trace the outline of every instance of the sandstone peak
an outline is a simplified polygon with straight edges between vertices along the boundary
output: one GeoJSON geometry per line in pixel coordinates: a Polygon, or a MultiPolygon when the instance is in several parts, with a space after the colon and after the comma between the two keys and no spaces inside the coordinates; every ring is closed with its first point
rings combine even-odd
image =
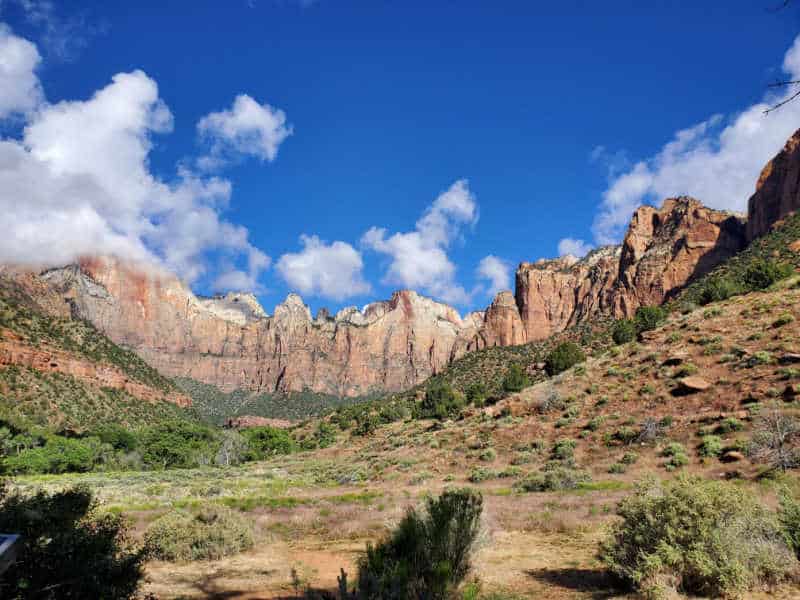
{"type": "Polygon", "coordinates": [[[748,199],[747,239],[751,240],[765,234],[780,220],[800,208],[800,129],[792,135],[778,154],[764,166],[756,185],[756,192],[748,199]]]}

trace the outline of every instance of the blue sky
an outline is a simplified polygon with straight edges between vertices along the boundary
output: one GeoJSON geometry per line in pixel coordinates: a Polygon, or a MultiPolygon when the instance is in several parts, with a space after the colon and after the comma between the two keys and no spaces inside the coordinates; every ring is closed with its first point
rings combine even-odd
{"type": "Polygon", "coordinates": [[[55,262],[92,250],[155,260],[180,273],[201,294],[228,287],[254,287],[268,312],[293,288],[314,308],[360,305],[406,286],[452,302],[462,310],[485,307],[496,289],[512,285],[515,264],[619,240],[634,206],[687,192],[718,208],[742,209],[761,166],[800,124],[800,107],[792,105],[765,119],[760,108],[787,92],[766,96],[765,84],[800,73],[800,50],[792,54],[800,14],[795,7],[775,14],[770,0],[674,2],[373,2],[265,0],[181,3],[51,3],[29,0],[1,0],[6,52],[16,51],[21,67],[0,78],[0,115],[7,157],[0,152],[0,208],[19,221],[7,223],[18,234],[0,245],[4,260],[55,262]],[[140,111],[125,121],[130,106],[140,111]]]}

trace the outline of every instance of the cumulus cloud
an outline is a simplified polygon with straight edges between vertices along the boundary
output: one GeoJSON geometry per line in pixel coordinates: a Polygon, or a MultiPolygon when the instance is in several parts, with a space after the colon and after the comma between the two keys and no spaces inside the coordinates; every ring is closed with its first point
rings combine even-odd
{"type": "MultiPolygon", "coordinates": [[[[126,259],[149,262],[170,269],[190,282],[206,274],[219,276],[218,281],[244,283],[243,275],[253,283],[270,260],[249,242],[247,229],[226,221],[222,216],[231,196],[231,182],[215,177],[202,177],[181,168],[170,182],[158,178],[151,173],[148,160],[153,135],[172,130],[172,113],[159,97],[156,82],[139,70],[115,75],[110,83],[86,100],[64,101],[49,105],[38,98],[39,82],[29,86],[28,107],[38,102],[36,110],[28,114],[21,137],[0,139],[0,219],[4,233],[0,241],[0,261],[26,264],[57,265],[68,263],[83,255],[110,254],[126,259]]],[[[31,57],[30,45],[17,43],[0,47],[0,65],[8,63],[21,46],[31,57]]],[[[5,100],[8,87],[1,86],[0,96],[8,107],[12,103],[5,100]]],[[[14,100],[17,110],[22,102],[14,100]]]]}
{"type": "Polygon", "coordinates": [[[211,145],[209,153],[197,161],[200,167],[206,169],[218,168],[236,157],[251,155],[270,162],[276,158],[280,144],[292,133],[292,127],[286,123],[286,116],[284,112],[265,103],[260,104],[247,94],[236,96],[231,109],[208,114],[198,122],[197,128],[201,137],[211,145]]]}
{"type": "Polygon", "coordinates": [[[292,288],[304,294],[316,295],[336,300],[341,300],[370,292],[370,285],[363,279],[363,262],[361,254],[348,243],[336,241],[328,245],[318,237],[302,235],[300,241],[303,247],[301,251],[296,253],[287,253],[281,256],[276,264],[277,271],[292,288]]]}
{"type": "MultiPolygon", "coordinates": [[[[800,102],[792,102],[765,117],[764,110],[794,94],[796,87],[769,93],[760,101],[731,116],[713,115],[701,122],[680,131],[654,156],[637,162],[620,174],[616,173],[604,195],[592,230],[598,244],[617,243],[636,207],[644,203],[656,203],[667,197],[681,195],[692,195],[713,208],[743,211],[763,166],[783,145],[786,140],[800,126],[800,102]]],[[[800,80],[800,35],[784,57],[782,68],[789,80],[800,80]]],[[[601,157],[607,152],[603,149],[595,154],[601,157]]]]}
{"type": "Polygon", "coordinates": [[[501,291],[511,289],[511,267],[507,262],[493,255],[488,255],[479,262],[476,273],[479,278],[487,281],[486,293],[492,296],[501,291]]]}
{"type": "Polygon", "coordinates": [[[36,108],[43,100],[43,95],[39,81],[35,71],[42,59],[35,45],[21,37],[15,36],[7,26],[0,22],[0,119],[17,114],[27,114],[36,108]]]}
{"type": "Polygon", "coordinates": [[[558,252],[559,256],[571,255],[579,258],[585,256],[592,248],[592,246],[581,239],[567,238],[562,238],[558,244],[558,252]]]}
{"type": "Polygon", "coordinates": [[[372,227],[363,236],[361,242],[365,247],[388,256],[390,260],[383,282],[390,285],[397,285],[422,291],[448,302],[459,304],[467,304],[471,295],[455,281],[456,267],[447,256],[447,250],[452,242],[459,237],[464,227],[476,224],[478,217],[477,204],[466,180],[459,180],[439,196],[416,223],[414,231],[389,234],[385,228],[372,227]]]}

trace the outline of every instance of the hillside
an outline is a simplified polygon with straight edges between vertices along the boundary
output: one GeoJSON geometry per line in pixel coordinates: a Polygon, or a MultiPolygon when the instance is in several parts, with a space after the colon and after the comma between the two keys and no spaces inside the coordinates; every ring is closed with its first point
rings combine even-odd
{"type": "Polygon", "coordinates": [[[63,300],[53,295],[30,273],[0,272],[0,418],[22,425],[38,424],[53,429],[84,430],[101,423],[118,423],[134,427],[173,417],[194,418],[189,410],[192,401],[169,380],[149,366],[135,353],[117,346],[87,322],[71,318],[63,300]]]}

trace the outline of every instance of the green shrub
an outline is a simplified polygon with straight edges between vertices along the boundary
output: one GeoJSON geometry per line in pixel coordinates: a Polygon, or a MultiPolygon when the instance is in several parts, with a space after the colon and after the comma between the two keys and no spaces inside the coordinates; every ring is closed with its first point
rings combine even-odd
{"type": "Polygon", "coordinates": [[[101,442],[111,445],[116,450],[120,450],[128,452],[135,450],[138,445],[138,438],[134,433],[119,425],[115,424],[104,424],[92,430],[91,435],[100,439],[101,442]]]}
{"type": "Polygon", "coordinates": [[[27,497],[11,491],[4,485],[0,485],[0,531],[21,534],[20,547],[16,560],[2,576],[2,597],[17,600],[80,600],[90,598],[101,598],[109,600],[128,600],[135,596],[143,570],[144,554],[133,546],[125,522],[120,516],[99,512],[90,490],[81,487],[53,493],[41,491],[27,497]]]}
{"type": "Polygon", "coordinates": [[[715,429],[715,433],[722,435],[734,432],[740,431],[744,428],[744,424],[738,419],[734,417],[727,417],[720,422],[715,429]]]}
{"type": "Polygon", "coordinates": [[[557,466],[532,475],[531,475],[520,481],[514,486],[522,492],[534,492],[557,491],[576,489],[582,484],[591,481],[591,476],[585,471],[565,466],[557,466]]]}
{"type": "Polygon", "coordinates": [[[552,451],[553,458],[560,460],[568,460],[572,459],[574,455],[574,451],[577,446],[577,442],[574,440],[565,438],[557,440],[554,445],[552,451]]]}
{"type": "Polygon", "coordinates": [[[464,398],[462,394],[452,388],[449,384],[442,382],[435,382],[428,387],[426,391],[425,396],[419,408],[419,415],[423,418],[435,418],[441,420],[454,417],[458,415],[465,405],[464,398]]]}
{"type": "Polygon", "coordinates": [[[247,443],[247,456],[248,460],[262,460],[271,456],[290,454],[297,449],[295,441],[287,430],[279,428],[267,426],[245,428],[242,433],[247,443]]]}
{"type": "Polygon", "coordinates": [[[18,454],[7,457],[3,462],[4,468],[8,473],[21,474],[83,472],[92,470],[100,461],[103,455],[104,448],[99,439],[94,437],[84,438],[69,438],[58,436],[49,436],[43,446],[30,448],[21,450],[18,454]]]}
{"type": "Polygon", "coordinates": [[[762,290],[767,288],[776,282],[789,276],[793,273],[793,269],[790,264],[778,263],[772,260],[758,259],[748,265],[743,274],[743,281],[749,290],[762,290]]]}
{"type": "Polygon", "coordinates": [[[486,386],[481,382],[476,382],[467,387],[465,394],[468,403],[477,407],[481,407],[485,405],[488,392],[486,386]]]}
{"type": "Polygon", "coordinates": [[[788,489],[782,489],[779,495],[780,504],[779,515],[780,522],[785,536],[789,545],[794,552],[797,558],[800,559],[800,498],[792,495],[788,489]]]}
{"type": "Polygon", "coordinates": [[[616,322],[612,330],[612,338],[615,343],[619,345],[633,341],[636,337],[637,332],[636,327],[633,321],[629,319],[621,319],[616,322]]]}
{"type": "Polygon", "coordinates": [[[772,323],[772,327],[776,328],[781,327],[794,321],[794,317],[791,313],[785,312],[778,316],[778,318],[772,323]]]}
{"type": "Polygon", "coordinates": [[[709,277],[703,282],[702,286],[698,291],[698,303],[704,305],[725,300],[733,296],[738,295],[744,292],[743,286],[732,278],[722,275],[717,274],[709,277]]]}
{"type": "Polygon", "coordinates": [[[601,559],[612,572],[649,597],[662,597],[670,587],[676,587],[685,593],[707,596],[739,596],[757,586],[778,582],[786,577],[794,567],[794,559],[783,537],[777,518],[746,490],[725,482],[713,482],[683,477],[662,485],[651,479],[640,485],[634,494],[620,502],[617,512],[622,520],[614,525],[610,538],[601,545],[601,559]]]}
{"type": "Polygon", "coordinates": [[[634,452],[626,452],[620,460],[623,464],[628,465],[634,464],[639,458],[638,454],[634,452]]]}
{"type": "Polygon", "coordinates": [[[666,310],[659,306],[644,306],[638,308],[635,313],[634,322],[637,333],[641,333],[655,329],[662,324],[666,317],[666,310]]]}
{"type": "Polygon", "coordinates": [[[358,580],[356,596],[359,600],[378,600],[422,598],[433,600],[446,600],[463,580],[471,568],[471,556],[478,536],[483,503],[480,494],[469,490],[447,490],[439,498],[429,498],[424,511],[410,509],[395,530],[384,540],[375,546],[368,543],[365,554],[358,560],[358,580]]]}
{"type": "Polygon", "coordinates": [[[149,555],[160,560],[171,561],[216,560],[251,548],[254,544],[252,526],[247,517],[226,507],[218,506],[211,508],[206,508],[196,515],[187,512],[174,510],[160,517],[151,523],[145,535],[145,547],[149,555]]]}
{"type": "Polygon", "coordinates": [[[141,436],[140,443],[142,454],[142,458],[146,466],[153,469],[186,468],[211,464],[218,450],[219,442],[215,432],[209,427],[189,421],[175,419],[145,429],[141,436]]]}
{"type": "Polygon", "coordinates": [[[356,422],[356,426],[353,431],[354,434],[358,436],[370,436],[380,425],[380,420],[379,416],[369,410],[365,410],[357,414],[355,418],[356,422]]]}
{"type": "Polygon", "coordinates": [[[702,437],[701,442],[698,447],[698,452],[701,456],[708,457],[717,457],[723,452],[723,444],[721,438],[715,435],[707,435],[702,437]]]}
{"type": "Polygon", "coordinates": [[[608,472],[612,474],[622,474],[626,472],[627,468],[625,464],[621,463],[614,463],[609,467],[608,472]]]}
{"type": "Polygon", "coordinates": [[[586,358],[583,352],[579,346],[573,342],[563,342],[558,345],[546,356],[545,363],[545,368],[548,374],[552,376],[560,373],[570,368],[579,363],[583,362],[586,358]]]}
{"type": "Polygon", "coordinates": [[[511,393],[515,393],[520,391],[530,385],[530,380],[521,365],[513,362],[509,367],[502,384],[504,391],[511,393]]]}

